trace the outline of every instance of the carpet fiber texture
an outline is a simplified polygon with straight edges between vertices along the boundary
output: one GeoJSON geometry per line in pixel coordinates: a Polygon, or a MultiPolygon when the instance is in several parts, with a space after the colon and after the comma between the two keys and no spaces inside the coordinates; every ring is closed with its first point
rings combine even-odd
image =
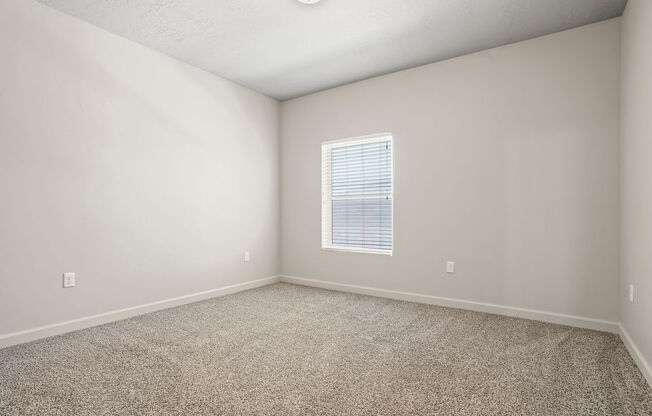
{"type": "Polygon", "coordinates": [[[188,305],[0,350],[0,415],[185,415],[652,415],[652,393],[617,335],[501,316],[344,293],[280,283],[244,292],[188,305]]]}

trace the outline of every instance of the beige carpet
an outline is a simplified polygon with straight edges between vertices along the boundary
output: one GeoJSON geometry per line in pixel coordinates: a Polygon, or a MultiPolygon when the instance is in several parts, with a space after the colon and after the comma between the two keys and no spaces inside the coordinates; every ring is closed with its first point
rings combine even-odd
{"type": "Polygon", "coordinates": [[[0,415],[187,415],[645,415],[652,415],[652,394],[617,335],[472,312],[328,291],[285,284],[277,284],[245,292],[189,305],[15,347],[0,350],[0,415]]]}

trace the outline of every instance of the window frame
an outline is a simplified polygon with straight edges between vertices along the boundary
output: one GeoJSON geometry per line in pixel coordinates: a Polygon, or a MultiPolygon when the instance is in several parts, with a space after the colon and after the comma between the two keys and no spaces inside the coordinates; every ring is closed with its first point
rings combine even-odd
{"type": "Polygon", "coordinates": [[[370,135],[331,140],[328,140],[321,143],[321,192],[322,196],[321,203],[321,249],[329,251],[374,254],[386,256],[393,256],[394,252],[394,203],[395,193],[394,170],[394,138],[391,132],[386,132],[370,135]],[[331,155],[331,150],[335,147],[343,147],[349,145],[372,143],[384,141],[389,141],[391,145],[391,194],[378,194],[388,197],[391,202],[391,236],[392,242],[391,249],[387,250],[361,247],[341,246],[334,246],[332,243],[332,201],[335,199],[346,199],[351,197],[332,197],[332,168],[328,160],[331,155]]]}

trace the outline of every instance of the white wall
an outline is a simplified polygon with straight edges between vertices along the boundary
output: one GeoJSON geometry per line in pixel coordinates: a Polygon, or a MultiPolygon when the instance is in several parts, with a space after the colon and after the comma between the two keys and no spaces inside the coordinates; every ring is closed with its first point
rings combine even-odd
{"type": "Polygon", "coordinates": [[[621,281],[620,316],[622,324],[640,350],[641,355],[646,362],[648,378],[652,376],[652,286],[652,23],[652,0],[629,0],[622,21],[621,114],[621,263],[621,281]],[[628,287],[631,283],[635,288],[634,304],[628,302],[628,287]]]}
{"type": "Polygon", "coordinates": [[[0,3],[0,284],[0,335],[273,275],[279,272],[279,212],[278,151],[279,107],[278,102],[30,1],[4,0],[0,3]],[[77,288],[62,290],[62,272],[77,272],[77,288]],[[246,265],[241,258],[245,249],[251,250],[252,262],[246,265]]]}
{"type": "Polygon", "coordinates": [[[619,18],[580,28],[368,80],[282,103],[281,163],[282,274],[390,290],[396,290],[541,310],[607,320],[618,320],[618,190],[619,18]],[[394,257],[326,251],[320,249],[320,141],[387,131],[394,134],[395,160],[395,240],[394,257]],[[457,261],[456,275],[445,274],[445,260],[457,261]]]}

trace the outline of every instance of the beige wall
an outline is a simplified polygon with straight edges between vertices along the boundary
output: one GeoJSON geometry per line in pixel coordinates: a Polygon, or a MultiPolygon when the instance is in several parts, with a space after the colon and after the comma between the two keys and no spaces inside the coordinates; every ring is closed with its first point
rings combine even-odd
{"type": "Polygon", "coordinates": [[[652,23],[652,0],[629,0],[622,21],[621,116],[621,224],[621,280],[620,315],[622,323],[647,362],[648,374],[652,374],[650,364],[652,360],[652,23]],[[628,287],[631,283],[635,287],[635,298],[633,304],[628,302],[628,287]]]}
{"type": "Polygon", "coordinates": [[[279,261],[278,102],[27,0],[4,0],[0,2],[0,294],[0,335],[22,330],[278,274],[279,261]],[[62,290],[62,272],[77,272],[77,288],[62,290]],[[251,249],[252,261],[245,265],[242,252],[251,249]]]}
{"type": "Polygon", "coordinates": [[[610,320],[618,320],[618,176],[619,18],[596,24],[344,86],[282,103],[282,188],[282,274],[376,288],[428,294],[610,320]],[[320,249],[320,141],[392,131],[395,150],[395,242],[394,257],[327,251],[320,249]],[[456,275],[445,274],[445,261],[457,261],[456,275]]]}
{"type": "MultiPolygon", "coordinates": [[[[275,101],[30,1],[6,0],[0,4],[0,332],[5,334],[260,278],[279,273],[349,284],[450,297],[611,320],[618,320],[618,150],[619,18],[601,23],[345,86],[282,103],[282,190],[278,184],[279,106],[275,101]],[[395,248],[393,257],[324,251],[320,250],[320,141],[388,131],[395,135],[395,248]],[[61,273],[76,271],[78,283],[75,289],[61,289],[61,273]],[[455,276],[443,273],[446,259],[458,262],[455,276]],[[252,251],[252,263],[242,262],[242,251],[252,251]],[[283,207],[279,234],[279,190],[283,207]],[[279,235],[283,261],[279,267],[279,235]]],[[[651,285],[624,262],[622,288],[637,275],[637,303],[621,307],[625,323],[650,356],[650,334],[643,329],[641,316],[650,316],[649,303],[642,302],[651,285]]],[[[628,136],[622,158],[635,160],[630,169],[644,169],[642,136],[646,131],[640,102],[622,131],[628,136]],[[642,133],[627,134],[630,125],[642,133]]],[[[645,239],[625,222],[623,238],[645,239]]],[[[623,92],[623,105],[650,97],[623,92]]],[[[642,216],[647,202],[642,195],[632,206],[642,216]]],[[[625,188],[645,185],[626,180],[625,188]]],[[[623,192],[624,207],[633,195],[623,192]]],[[[632,27],[643,27],[630,17],[632,27]]]]}

